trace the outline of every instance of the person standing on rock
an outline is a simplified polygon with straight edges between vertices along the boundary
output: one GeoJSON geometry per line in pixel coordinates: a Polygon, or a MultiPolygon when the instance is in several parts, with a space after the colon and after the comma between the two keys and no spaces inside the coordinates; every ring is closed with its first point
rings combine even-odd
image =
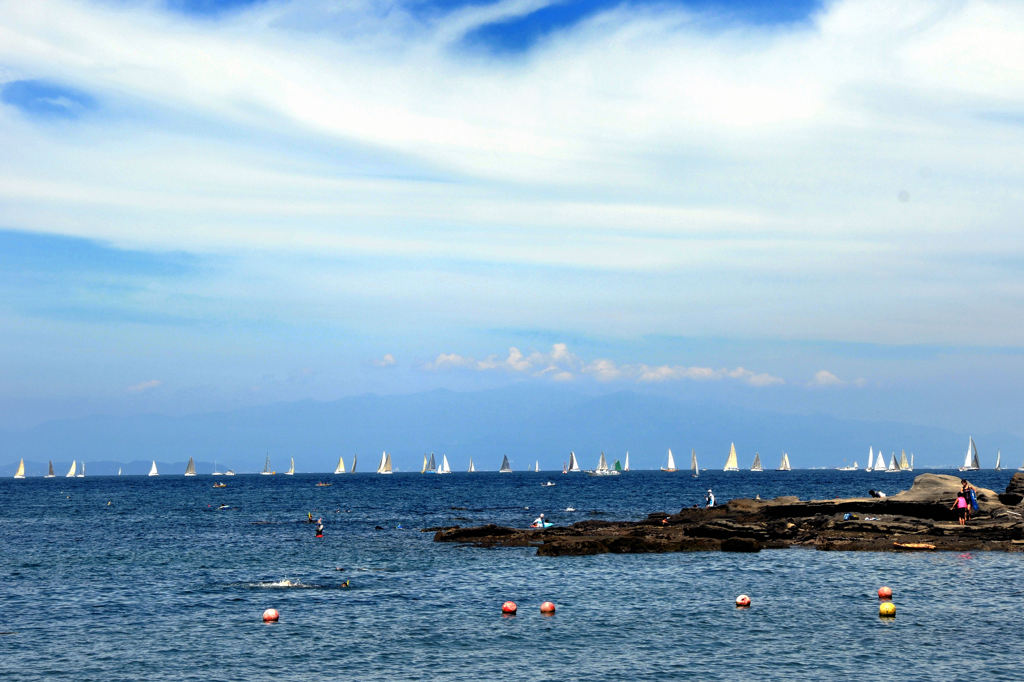
{"type": "Polygon", "coordinates": [[[967,498],[964,491],[958,492],[956,500],[951,508],[957,510],[959,515],[958,520],[960,526],[965,526],[969,515],[967,498]]]}
{"type": "Polygon", "coordinates": [[[977,500],[977,489],[965,479],[961,479],[961,490],[968,502],[967,513],[967,520],[970,520],[971,517],[979,508],[977,500]]]}
{"type": "Polygon", "coordinates": [[[715,506],[715,497],[711,489],[708,489],[705,498],[706,508],[711,508],[715,506]]]}

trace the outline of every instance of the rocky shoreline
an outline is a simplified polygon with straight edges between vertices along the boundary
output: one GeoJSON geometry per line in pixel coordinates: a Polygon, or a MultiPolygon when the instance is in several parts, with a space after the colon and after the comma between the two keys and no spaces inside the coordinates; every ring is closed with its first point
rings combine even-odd
{"type": "Polygon", "coordinates": [[[1004,493],[978,488],[979,509],[967,526],[960,526],[951,507],[961,486],[958,477],[926,473],[916,477],[911,489],[883,499],[867,498],[803,501],[795,497],[781,497],[770,500],[736,499],[712,509],[685,508],[675,514],[653,513],[640,522],[581,521],[565,528],[521,529],[490,525],[467,528],[456,527],[437,529],[433,541],[463,543],[481,547],[537,546],[537,554],[543,556],[700,551],[756,552],[763,548],[785,548],[799,546],[835,551],[894,551],[971,550],[1024,551],[1024,474],[1016,473],[1004,493]]]}

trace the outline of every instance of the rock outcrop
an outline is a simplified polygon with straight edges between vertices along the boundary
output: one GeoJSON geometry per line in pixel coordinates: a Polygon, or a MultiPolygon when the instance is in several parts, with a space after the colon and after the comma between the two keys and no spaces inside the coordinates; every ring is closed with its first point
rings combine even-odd
{"type": "Polygon", "coordinates": [[[456,542],[482,546],[536,546],[538,555],[571,555],[719,550],[735,552],[755,552],[763,548],[806,546],[824,550],[907,551],[946,550],[981,550],[1024,551],[1024,508],[1019,505],[1024,496],[1024,476],[1016,474],[1004,494],[978,488],[979,508],[967,526],[960,526],[951,507],[961,486],[958,477],[921,473],[908,490],[884,499],[868,498],[804,501],[789,496],[768,500],[737,499],[711,509],[685,508],[676,514],[655,513],[638,522],[584,521],[571,526],[543,529],[516,529],[493,525],[471,528],[438,529],[433,540],[440,542],[456,542]]]}

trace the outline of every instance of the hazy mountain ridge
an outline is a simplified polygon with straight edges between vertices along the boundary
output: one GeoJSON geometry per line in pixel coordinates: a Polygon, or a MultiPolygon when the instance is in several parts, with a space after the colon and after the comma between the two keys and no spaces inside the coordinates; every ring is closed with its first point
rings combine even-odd
{"type": "MultiPolygon", "coordinates": [[[[120,462],[129,474],[143,474],[154,459],[164,474],[180,474],[189,455],[195,458],[200,473],[211,472],[213,463],[239,472],[258,471],[268,453],[277,472],[287,469],[288,457],[295,457],[298,471],[332,471],[340,454],[350,464],[353,453],[359,454],[359,471],[373,471],[383,449],[389,450],[399,471],[418,471],[425,452],[447,453],[454,470],[465,470],[471,455],[479,470],[497,470],[503,454],[508,454],[514,469],[525,469],[539,459],[542,469],[559,469],[573,449],[584,467],[594,467],[602,449],[611,461],[623,458],[628,448],[633,468],[656,468],[664,464],[667,448],[673,448],[679,466],[688,466],[690,448],[696,449],[702,468],[722,467],[732,441],[736,443],[741,467],[749,467],[756,450],[767,468],[774,468],[785,450],[796,468],[833,467],[856,460],[864,467],[869,446],[882,449],[886,456],[903,448],[916,453],[917,467],[959,465],[967,444],[967,434],[899,422],[844,420],[822,415],[791,415],[625,391],[593,396],[558,387],[517,386],[468,394],[442,390],[395,396],[366,395],[325,402],[307,401],[177,417],[146,415],[119,417],[91,417],[45,423],[29,430],[0,432],[4,472],[12,474],[19,458],[23,456],[30,476],[43,474],[48,460],[53,460],[58,476],[64,474],[72,458],[88,462],[90,474],[112,474],[120,462]]],[[[1024,440],[1005,434],[975,434],[985,468],[993,466],[996,449],[1002,448],[1004,468],[1016,468],[1024,450],[1024,440]]]]}

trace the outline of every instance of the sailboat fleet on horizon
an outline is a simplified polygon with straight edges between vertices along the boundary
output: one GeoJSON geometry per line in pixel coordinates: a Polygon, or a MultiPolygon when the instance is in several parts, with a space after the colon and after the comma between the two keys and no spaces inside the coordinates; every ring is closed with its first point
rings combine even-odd
{"type": "MultiPolygon", "coordinates": [[[[877,471],[893,473],[914,471],[915,454],[902,448],[898,456],[893,449],[887,459],[881,450],[869,445],[868,463],[863,470],[867,472],[877,471]]],[[[583,470],[574,451],[570,451],[567,464],[563,464],[562,473],[582,472],[594,476],[615,476],[631,470],[629,450],[625,452],[624,464],[617,459],[610,465],[604,451],[600,452],[597,466],[590,470],[583,470]]],[[[969,436],[963,463],[957,468],[960,472],[981,470],[979,454],[973,436],[969,436]]],[[[435,454],[425,455],[420,473],[453,474],[446,452],[438,466],[435,454]]],[[[723,471],[740,471],[735,443],[731,443],[723,471]]],[[[72,460],[65,478],[85,478],[85,461],[72,460]]],[[[391,474],[395,472],[389,452],[383,450],[376,474],[391,474]]],[[[339,456],[334,474],[356,473],[357,456],[353,454],[351,468],[347,467],[343,456],[339,456]]],[[[678,472],[672,450],[668,448],[666,465],[659,469],[664,472],[678,472]]],[[[692,477],[699,477],[700,473],[696,451],[692,448],[690,469],[692,477]]],[[[759,452],[755,452],[750,472],[764,472],[764,466],[759,452]]],[[[189,456],[183,476],[192,477],[197,475],[194,458],[189,456]]],[[[777,471],[788,471],[792,469],[788,453],[783,452],[777,471]]],[[[20,458],[13,478],[26,479],[25,460],[20,458]]],[[[229,469],[222,473],[214,461],[212,476],[234,476],[235,472],[229,469]]],[[[507,455],[504,455],[499,473],[511,473],[512,469],[507,455]]],[[[839,471],[859,471],[859,463],[855,460],[852,464],[835,468],[839,471]]],[[[274,475],[268,453],[261,475],[274,475]]],[[[45,478],[56,478],[53,461],[49,460],[45,478]]],[[[994,470],[1002,471],[1001,450],[997,450],[994,470]]],[[[150,477],[160,476],[154,459],[148,473],[150,477]]],[[[295,459],[290,457],[287,475],[295,475],[295,459]]],[[[477,473],[474,461],[470,456],[467,473],[477,473]]],[[[526,471],[540,473],[539,460],[535,460],[534,465],[526,471]]],[[[122,468],[118,465],[117,475],[122,476],[122,468]]],[[[1017,470],[1024,471],[1023,462],[1017,470]]]]}

